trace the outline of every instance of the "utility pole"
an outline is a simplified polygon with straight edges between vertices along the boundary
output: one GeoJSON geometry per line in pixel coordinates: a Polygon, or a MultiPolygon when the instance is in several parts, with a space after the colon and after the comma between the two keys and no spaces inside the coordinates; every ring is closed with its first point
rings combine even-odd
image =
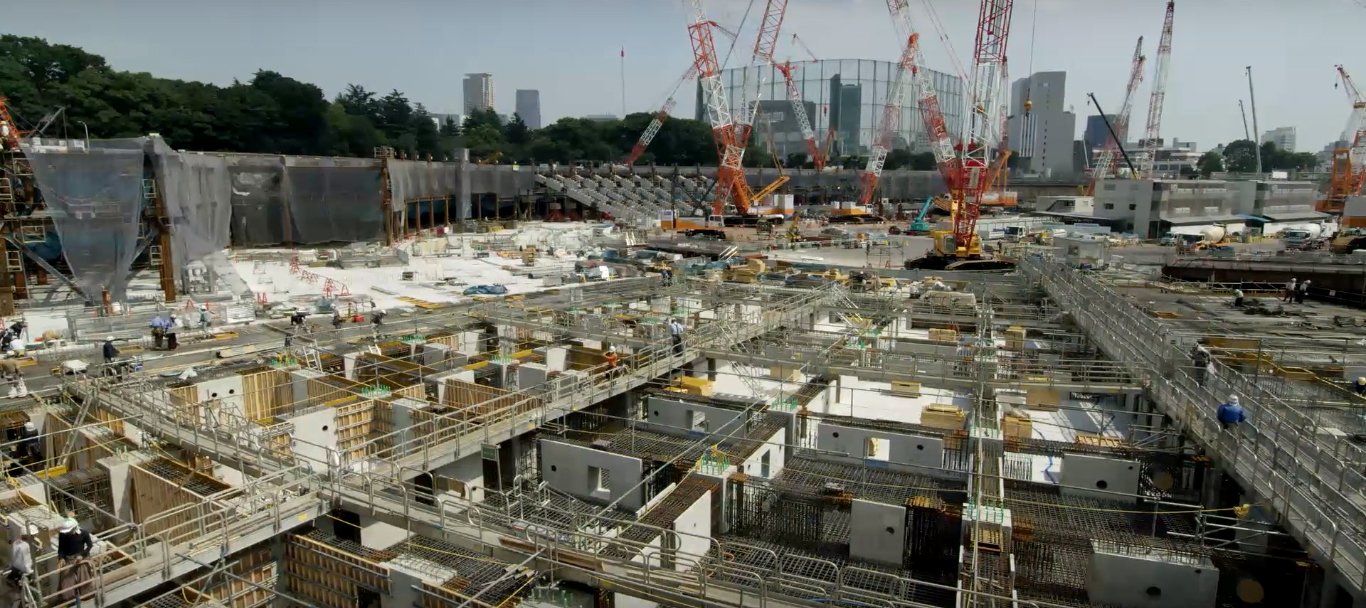
{"type": "Polygon", "coordinates": [[[1242,122],[1244,130],[1245,135],[1245,139],[1251,140],[1251,137],[1248,128],[1246,111],[1242,100],[1239,98],[1238,103],[1242,117],[1242,122]]]}
{"type": "MultiPolygon", "coordinates": [[[[1257,116],[1255,104],[1255,95],[1253,85],[1251,66],[1250,65],[1245,68],[1247,76],[1249,87],[1250,102],[1252,111],[1253,132],[1260,134],[1257,122],[1257,116]]],[[[1251,139],[1254,146],[1256,161],[1256,172],[1259,176],[1262,172],[1262,160],[1260,150],[1260,143],[1255,139],[1251,139]]]]}

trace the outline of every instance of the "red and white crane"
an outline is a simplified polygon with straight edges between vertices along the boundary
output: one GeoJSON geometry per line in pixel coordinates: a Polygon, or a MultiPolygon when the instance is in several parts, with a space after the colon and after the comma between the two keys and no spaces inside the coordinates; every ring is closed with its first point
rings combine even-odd
{"type": "Polygon", "coordinates": [[[875,193],[886,158],[889,153],[900,125],[905,89],[904,83],[913,68],[919,49],[917,34],[912,34],[907,40],[897,66],[897,71],[889,86],[877,137],[871,147],[868,160],[861,178],[859,206],[869,205],[875,193]]]}
{"type": "Polygon", "coordinates": [[[983,194],[987,190],[993,160],[1000,137],[1001,106],[1005,102],[1003,93],[1007,46],[1014,0],[981,0],[973,59],[971,94],[962,145],[959,183],[949,186],[959,204],[953,220],[955,249],[959,257],[966,257],[972,250],[983,194]]]}
{"type": "Polygon", "coordinates": [[[786,84],[788,98],[810,156],[817,171],[824,169],[825,161],[823,151],[815,138],[815,134],[806,111],[804,100],[794,78],[794,67],[789,60],[788,62],[773,65],[784,77],[786,84]]]}
{"type": "Polygon", "coordinates": [[[626,157],[622,160],[622,164],[629,166],[633,165],[641,156],[662,127],[663,123],[667,120],[676,104],[675,96],[678,89],[685,83],[696,75],[696,65],[691,65],[673,87],[669,97],[658,111],[626,157]]]}
{"type": "Polygon", "coordinates": [[[1329,186],[1326,198],[1318,206],[1319,212],[1342,213],[1347,197],[1361,194],[1366,183],[1366,99],[1342,65],[1337,65],[1337,70],[1352,107],[1347,124],[1340,138],[1342,143],[1333,150],[1329,186]]]}
{"type": "MultiPolygon", "coordinates": [[[[759,26],[751,62],[751,66],[767,66],[773,64],[777,41],[785,15],[788,0],[767,0],[763,16],[759,26]]],[[[743,83],[741,88],[742,104],[735,116],[737,120],[735,130],[737,137],[736,142],[742,148],[747,146],[753,130],[753,122],[756,116],[764,81],[763,77],[764,69],[745,69],[743,83]],[[755,83],[750,84],[751,72],[754,73],[755,83]]]]}
{"type": "MultiPolygon", "coordinates": [[[[1123,103],[1111,126],[1119,137],[1126,137],[1134,97],[1137,89],[1142,80],[1143,69],[1146,59],[1142,54],[1143,37],[1139,36],[1138,40],[1134,51],[1129,78],[1123,103]]],[[[1121,142],[1117,142],[1113,137],[1107,137],[1101,153],[1093,170],[1092,179],[1088,189],[1088,195],[1094,194],[1095,188],[1098,181],[1110,177],[1121,142]]]]}
{"type": "MultiPolygon", "coordinates": [[[[815,168],[822,171],[829,157],[830,147],[838,130],[835,124],[827,119],[828,126],[823,143],[816,144],[813,133],[813,139],[807,142],[815,168]],[[810,147],[816,145],[814,149],[810,147]]],[[[820,60],[797,34],[792,33],[792,43],[803,50],[813,62],[820,60]]],[[[792,94],[795,84],[789,81],[789,97],[792,98],[792,94]]],[[[828,105],[822,108],[824,113],[828,116],[828,105]]],[[[814,126],[814,123],[808,123],[807,127],[814,126]]],[[[805,114],[804,106],[800,113],[805,114]]]]}
{"type": "Polygon", "coordinates": [[[1145,144],[1146,152],[1140,169],[1142,174],[1151,175],[1160,139],[1160,131],[1171,50],[1174,13],[1174,0],[1169,0],[1167,4],[1163,28],[1157,51],[1145,133],[1145,144]]]}

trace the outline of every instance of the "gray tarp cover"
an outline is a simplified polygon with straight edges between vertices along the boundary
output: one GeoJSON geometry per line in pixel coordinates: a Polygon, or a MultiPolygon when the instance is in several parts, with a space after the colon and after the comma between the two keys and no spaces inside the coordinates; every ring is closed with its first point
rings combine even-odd
{"type": "Polygon", "coordinates": [[[115,300],[123,300],[126,294],[130,269],[136,256],[144,195],[144,138],[126,140],[91,141],[89,151],[46,148],[30,148],[25,151],[35,177],[62,243],[63,252],[74,279],[87,298],[97,300],[106,288],[115,300]]]}

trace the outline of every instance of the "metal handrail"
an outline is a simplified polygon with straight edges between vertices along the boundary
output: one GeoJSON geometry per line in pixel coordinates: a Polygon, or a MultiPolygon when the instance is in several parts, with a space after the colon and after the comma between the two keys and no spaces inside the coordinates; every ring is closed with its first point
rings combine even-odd
{"type": "Polygon", "coordinates": [[[1257,382],[1219,363],[1207,386],[1202,386],[1184,370],[1190,369],[1184,344],[1177,343],[1168,329],[1100,281],[1037,255],[1022,260],[1021,269],[1039,279],[1053,298],[1070,311],[1077,324],[1087,330],[1111,357],[1165,373],[1139,372],[1154,399],[1215,456],[1282,515],[1285,526],[1330,561],[1349,585],[1366,590],[1366,551],[1360,528],[1351,534],[1325,533],[1326,523],[1334,518],[1360,526],[1366,519],[1366,508],[1347,496],[1358,494],[1366,481],[1359,467],[1366,462],[1366,452],[1347,441],[1323,441],[1317,421],[1291,406],[1257,382]],[[1224,433],[1214,419],[1214,406],[1230,393],[1241,395],[1251,418],[1237,433],[1224,433]],[[1229,390],[1222,395],[1211,390],[1215,386],[1229,390]]]}

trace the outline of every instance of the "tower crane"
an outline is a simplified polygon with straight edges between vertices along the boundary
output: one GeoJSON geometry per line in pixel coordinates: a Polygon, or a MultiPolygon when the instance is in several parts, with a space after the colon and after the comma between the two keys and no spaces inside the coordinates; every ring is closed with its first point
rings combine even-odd
{"type": "MultiPolygon", "coordinates": [[[[767,0],[763,16],[759,26],[751,62],[751,66],[767,66],[773,64],[777,41],[785,15],[788,0],[767,0]]],[[[749,80],[751,70],[745,69],[744,74],[744,81],[741,89],[742,103],[735,129],[737,144],[743,149],[747,146],[753,131],[753,122],[756,116],[764,81],[762,69],[756,70],[756,81],[751,88],[749,80]]]]}
{"type": "Polygon", "coordinates": [[[1319,212],[1342,213],[1347,197],[1361,194],[1366,182],[1366,99],[1343,66],[1337,65],[1337,70],[1352,107],[1347,124],[1340,138],[1341,142],[1333,151],[1328,192],[1326,197],[1318,205],[1319,212]]]}
{"type": "Polygon", "coordinates": [[[720,154],[720,161],[717,171],[713,207],[714,215],[723,215],[726,204],[733,201],[740,214],[747,216],[751,200],[762,199],[790,179],[783,175],[757,193],[750,192],[742,165],[745,146],[738,137],[737,126],[733,120],[720,76],[721,69],[717,56],[713,33],[715,22],[706,18],[701,0],[692,0],[695,20],[687,27],[694,56],[694,65],[702,92],[708,122],[712,128],[713,139],[720,154]]]}
{"type": "MultiPolygon", "coordinates": [[[[1146,58],[1142,54],[1143,37],[1139,36],[1135,47],[1126,92],[1123,103],[1116,117],[1113,125],[1116,133],[1123,138],[1127,133],[1127,126],[1129,122],[1135,93],[1142,80],[1143,68],[1146,58]]],[[[1098,181],[1110,177],[1121,142],[1115,141],[1114,137],[1107,137],[1100,156],[1093,171],[1092,178],[1088,188],[1087,195],[1093,195],[1098,181]]]]}
{"type": "Polygon", "coordinates": [[[626,157],[622,160],[622,164],[629,167],[637,161],[660,130],[663,124],[669,117],[676,104],[675,95],[681,86],[696,75],[696,66],[691,64],[674,86],[668,98],[657,112],[626,157]]]}
{"type": "Polygon", "coordinates": [[[919,50],[918,34],[912,34],[907,40],[897,66],[897,71],[887,90],[887,95],[877,137],[872,146],[861,180],[860,194],[858,201],[860,206],[867,206],[874,196],[886,158],[889,153],[900,125],[905,89],[904,85],[906,78],[912,71],[919,50]]]}
{"type": "Polygon", "coordinates": [[[794,68],[790,61],[779,64],[774,64],[774,68],[781,72],[786,83],[787,93],[792,109],[808,151],[817,171],[823,170],[825,164],[825,158],[822,150],[815,138],[815,134],[808,115],[805,109],[805,103],[793,77],[794,68]]]}
{"type": "MultiPolygon", "coordinates": [[[[829,157],[831,146],[837,133],[837,126],[832,122],[827,119],[828,124],[824,140],[819,146],[821,164],[816,168],[821,169],[829,157]]],[[[813,62],[819,60],[815,53],[805,43],[796,33],[792,33],[792,41],[794,45],[802,49],[810,58],[813,62]]]]}
{"type": "Polygon", "coordinates": [[[1171,50],[1174,13],[1174,0],[1169,0],[1167,4],[1163,28],[1157,51],[1145,133],[1145,146],[1147,153],[1141,165],[1141,173],[1151,176],[1160,139],[1160,131],[1171,50]]]}

